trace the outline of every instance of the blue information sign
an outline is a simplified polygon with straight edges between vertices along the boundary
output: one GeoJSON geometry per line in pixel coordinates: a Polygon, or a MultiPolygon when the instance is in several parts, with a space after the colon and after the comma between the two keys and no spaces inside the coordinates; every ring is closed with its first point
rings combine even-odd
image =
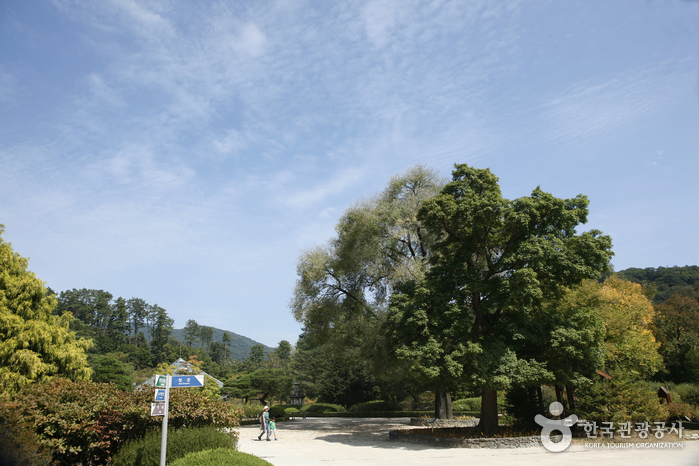
{"type": "Polygon", "coordinates": [[[187,376],[172,376],[171,381],[171,388],[182,387],[203,387],[204,383],[204,376],[202,375],[193,376],[193,375],[187,376]]]}
{"type": "Polygon", "coordinates": [[[156,389],[155,396],[155,401],[165,401],[166,397],[166,390],[164,389],[156,389]]]}

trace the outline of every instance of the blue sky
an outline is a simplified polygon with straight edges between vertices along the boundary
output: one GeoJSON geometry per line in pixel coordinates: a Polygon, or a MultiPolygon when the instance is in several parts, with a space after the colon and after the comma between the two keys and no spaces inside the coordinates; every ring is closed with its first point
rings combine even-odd
{"type": "Polygon", "coordinates": [[[117,296],[141,298],[165,308],[181,328],[188,319],[239,333],[273,347],[283,338],[294,343],[301,329],[288,311],[300,251],[332,238],[337,219],[352,202],[383,190],[389,178],[420,162],[448,176],[455,162],[491,169],[499,178],[506,198],[528,195],[537,185],[559,197],[589,196],[591,215],[583,229],[597,228],[613,237],[616,269],[699,264],[699,188],[699,2],[686,0],[554,1],[355,1],[145,2],[129,0],[31,2],[7,0],[0,3],[0,223],[5,225],[4,239],[30,261],[30,269],[57,292],[74,288],[104,289],[117,296]]]}

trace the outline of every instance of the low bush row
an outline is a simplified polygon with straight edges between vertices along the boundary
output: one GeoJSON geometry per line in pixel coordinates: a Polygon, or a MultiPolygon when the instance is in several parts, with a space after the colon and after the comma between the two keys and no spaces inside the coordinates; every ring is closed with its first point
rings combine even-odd
{"type": "MultiPolygon", "coordinates": [[[[185,427],[177,429],[168,429],[167,444],[167,459],[168,463],[185,456],[190,453],[216,449],[226,449],[234,451],[237,444],[237,435],[224,429],[209,426],[207,427],[185,427]]],[[[143,438],[126,442],[119,450],[110,464],[114,466],[158,466],[160,462],[162,431],[158,429],[147,432],[143,438]]]]}
{"type": "Polygon", "coordinates": [[[270,465],[271,463],[252,455],[228,449],[219,448],[212,450],[191,453],[171,463],[171,466],[218,466],[226,464],[234,464],[238,466],[261,466],[270,465]]]}

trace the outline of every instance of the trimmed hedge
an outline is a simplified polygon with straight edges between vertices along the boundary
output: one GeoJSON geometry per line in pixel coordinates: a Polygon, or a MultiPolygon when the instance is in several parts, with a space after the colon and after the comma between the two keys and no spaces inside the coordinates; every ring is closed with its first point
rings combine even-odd
{"type": "Polygon", "coordinates": [[[269,411],[269,415],[270,419],[274,418],[278,421],[279,421],[283,420],[286,416],[285,405],[278,405],[276,406],[272,406],[269,411]]]}
{"type": "Polygon", "coordinates": [[[321,403],[311,403],[313,404],[308,404],[301,407],[301,411],[305,411],[308,413],[344,413],[348,411],[342,406],[337,404],[321,403]]]}
{"type": "Polygon", "coordinates": [[[252,455],[228,449],[220,448],[217,449],[191,453],[169,464],[172,466],[219,466],[225,464],[234,464],[240,466],[260,466],[271,465],[271,463],[252,455]]]}
{"type": "Polygon", "coordinates": [[[380,400],[370,401],[372,402],[359,403],[350,407],[348,411],[351,412],[379,412],[398,411],[402,411],[402,408],[395,403],[380,400]]]}
{"type": "MultiPolygon", "coordinates": [[[[212,426],[207,427],[168,429],[167,448],[167,456],[168,462],[181,458],[190,453],[222,448],[235,450],[237,443],[237,434],[229,433],[212,426]]],[[[127,442],[119,450],[110,464],[114,466],[158,466],[160,462],[160,454],[162,433],[160,429],[149,431],[144,438],[127,442]]]]}

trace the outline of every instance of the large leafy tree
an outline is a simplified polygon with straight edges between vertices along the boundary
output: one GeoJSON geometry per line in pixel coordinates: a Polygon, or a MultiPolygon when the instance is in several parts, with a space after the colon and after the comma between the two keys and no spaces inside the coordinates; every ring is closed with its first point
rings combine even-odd
{"type": "Polygon", "coordinates": [[[450,382],[462,381],[482,391],[481,429],[487,434],[497,433],[497,390],[547,376],[545,366],[533,359],[518,358],[511,344],[513,339],[511,321],[541,305],[544,299],[561,297],[565,286],[574,285],[586,278],[596,278],[607,269],[611,254],[611,239],[595,230],[578,234],[575,227],[587,221],[587,197],[580,195],[571,199],[559,199],[537,188],[528,196],[513,200],[502,197],[497,178],[487,169],[476,169],[463,164],[456,164],[452,181],[435,197],[423,202],[418,218],[437,239],[432,248],[431,266],[425,279],[403,288],[394,297],[389,324],[390,338],[397,343],[396,356],[417,361],[416,365],[433,382],[448,405],[442,415],[449,415],[449,390],[453,388],[450,382]]]}
{"type": "Polygon", "coordinates": [[[699,379],[699,301],[679,294],[674,294],[664,303],[655,307],[657,311],[653,323],[655,334],[661,344],[660,351],[664,358],[665,364],[671,379],[676,382],[691,382],[699,379]]]}
{"type": "Polygon", "coordinates": [[[388,297],[398,283],[424,276],[430,249],[430,237],[417,219],[417,212],[422,201],[435,195],[443,185],[442,181],[433,171],[417,166],[391,180],[387,188],[379,195],[356,204],[345,212],[336,226],[337,236],[325,246],[313,248],[302,253],[297,266],[298,277],[291,306],[295,318],[305,326],[307,338],[317,343],[326,343],[332,340],[343,349],[352,345],[354,339],[376,326],[376,318],[385,310],[388,297]]]}
{"type": "Polygon", "coordinates": [[[604,322],[606,331],[604,340],[605,350],[605,370],[623,372],[638,377],[648,379],[663,368],[662,356],[657,352],[661,344],[656,341],[651,329],[655,311],[650,301],[645,295],[641,285],[620,279],[616,277],[611,277],[602,284],[594,283],[585,284],[594,288],[597,294],[597,300],[596,307],[604,322]]]}
{"type": "MultiPolygon", "coordinates": [[[[390,373],[392,382],[398,379],[408,384],[404,365],[386,356],[380,329],[387,316],[389,296],[404,282],[421,279],[426,273],[433,238],[416,217],[421,203],[437,194],[446,182],[433,171],[421,166],[414,166],[405,173],[391,179],[384,191],[347,209],[336,226],[337,236],[324,246],[313,248],[302,253],[297,267],[298,277],[291,306],[295,318],[305,327],[303,354],[307,354],[310,347],[322,347],[334,363],[352,365],[352,374],[363,379],[390,373]],[[366,374],[362,374],[354,366],[360,360],[366,374]]],[[[299,379],[310,387],[318,384],[309,380],[299,379]]]]}
{"type": "MultiPolygon", "coordinates": [[[[48,294],[43,282],[27,269],[27,260],[14,252],[10,244],[0,239],[0,393],[11,394],[23,386],[50,376],[61,375],[73,379],[90,379],[91,373],[87,360],[86,352],[92,345],[90,340],[76,339],[75,335],[69,328],[73,316],[69,313],[59,316],[54,315],[56,300],[54,294],[48,294]]],[[[0,224],[0,235],[4,229],[0,224]]]]}

